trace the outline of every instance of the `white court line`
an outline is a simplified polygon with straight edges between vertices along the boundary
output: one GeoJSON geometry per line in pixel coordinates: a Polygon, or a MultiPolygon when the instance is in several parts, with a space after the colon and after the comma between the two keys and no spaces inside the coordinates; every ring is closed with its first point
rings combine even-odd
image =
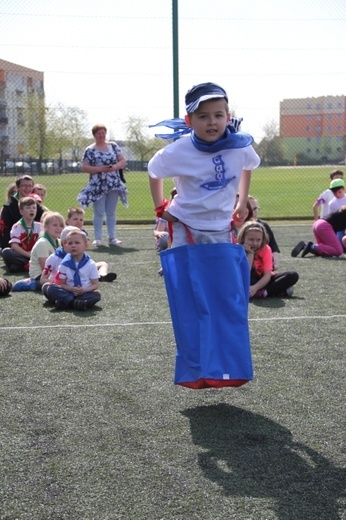
{"type": "MultiPolygon", "coordinates": [[[[122,327],[158,325],[171,325],[172,321],[155,321],[153,322],[143,322],[121,323],[117,322],[111,323],[87,324],[65,324],[55,325],[33,326],[22,326],[14,327],[10,326],[0,327],[0,330],[11,330],[50,329],[73,328],[85,328],[108,327],[122,327]]],[[[345,318],[346,315],[331,315],[327,316],[304,316],[261,318],[250,318],[249,322],[265,321],[267,322],[274,321],[309,320],[322,320],[340,318],[345,318]]]]}

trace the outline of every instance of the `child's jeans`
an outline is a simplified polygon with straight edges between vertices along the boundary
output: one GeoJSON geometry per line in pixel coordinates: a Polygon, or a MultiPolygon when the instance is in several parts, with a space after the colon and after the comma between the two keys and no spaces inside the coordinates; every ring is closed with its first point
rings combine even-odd
{"type": "Polygon", "coordinates": [[[97,291],[93,291],[87,292],[79,296],[75,296],[70,292],[64,289],[59,285],[55,284],[51,284],[47,290],[44,293],[48,300],[53,303],[57,300],[62,303],[68,307],[71,305],[74,300],[78,300],[87,301],[87,307],[89,308],[95,305],[101,298],[101,294],[97,291]]]}

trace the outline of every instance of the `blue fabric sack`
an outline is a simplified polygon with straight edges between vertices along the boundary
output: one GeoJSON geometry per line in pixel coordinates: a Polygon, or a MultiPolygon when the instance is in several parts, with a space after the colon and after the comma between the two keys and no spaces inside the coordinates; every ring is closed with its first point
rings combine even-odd
{"type": "Polygon", "coordinates": [[[249,266],[243,246],[228,243],[186,245],[165,250],[160,255],[177,348],[174,383],[196,389],[210,387],[240,386],[253,378],[248,319],[249,287],[249,266]]]}

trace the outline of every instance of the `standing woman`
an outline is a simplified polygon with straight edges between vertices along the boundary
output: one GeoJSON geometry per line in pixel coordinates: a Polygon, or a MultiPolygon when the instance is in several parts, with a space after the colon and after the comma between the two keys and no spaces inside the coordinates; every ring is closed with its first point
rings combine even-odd
{"type": "Polygon", "coordinates": [[[106,136],[107,130],[105,126],[99,124],[92,127],[92,133],[96,142],[86,148],[82,162],[83,172],[90,173],[90,178],[88,184],[82,189],[77,198],[82,207],[86,208],[92,204],[94,212],[93,219],[95,240],[92,245],[101,246],[103,218],[105,213],[109,245],[120,245],[121,241],[116,238],[115,228],[116,226],[116,209],[119,196],[123,204],[127,207],[127,189],[120,177],[119,170],[125,167],[126,161],[119,146],[114,142],[107,141],[106,136]]]}

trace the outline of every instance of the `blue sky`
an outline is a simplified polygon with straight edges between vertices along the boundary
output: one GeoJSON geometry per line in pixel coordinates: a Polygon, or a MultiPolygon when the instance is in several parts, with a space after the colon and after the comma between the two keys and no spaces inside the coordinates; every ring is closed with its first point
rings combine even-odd
{"type": "MultiPolygon", "coordinates": [[[[123,122],[130,116],[141,116],[151,123],[173,116],[172,39],[172,0],[103,0],[101,4],[88,0],[0,0],[0,58],[45,72],[46,99],[50,103],[60,102],[69,106],[78,106],[88,113],[90,125],[103,121],[116,137],[123,137],[123,122]]],[[[263,134],[263,125],[279,118],[279,104],[282,99],[327,95],[346,95],[346,2],[342,0],[223,0],[179,0],[179,71],[180,115],[184,116],[184,94],[192,85],[205,81],[213,81],[222,85],[228,92],[231,109],[244,118],[242,129],[251,132],[258,141],[263,134]]]]}

